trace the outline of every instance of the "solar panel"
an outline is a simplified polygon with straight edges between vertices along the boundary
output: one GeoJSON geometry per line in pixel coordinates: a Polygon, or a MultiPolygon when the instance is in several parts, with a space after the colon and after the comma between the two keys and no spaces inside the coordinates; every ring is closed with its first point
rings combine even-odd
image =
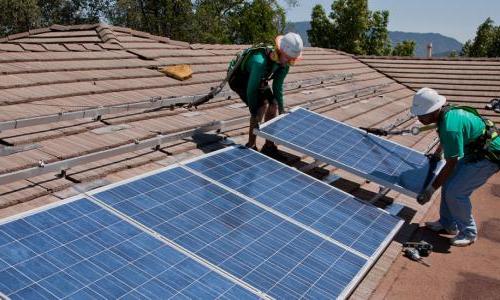
{"type": "MultiPolygon", "coordinates": [[[[268,295],[280,298],[319,298],[330,299],[347,296],[401,226],[402,221],[374,207],[363,204],[349,196],[317,181],[281,164],[278,169],[275,162],[249,149],[233,147],[203,157],[189,163],[99,190],[94,197],[111,206],[198,256],[206,260],[268,295]],[[260,187],[256,180],[241,191],[231,189],[226,181],[228,177],[236,178],[242,167],[247,167],[245,161],[267,171],[274,169],[281,179],[290,179],[285,188],[300,192],[290,196],[294,203],[304,201],[306,209],[294,214],[286,213],[280,209],[293,203],[284,201],[282,207],[273,206],[267,201],[279,199],[270,193],[264,198],[254,195],[260,187]],[[306,224],[305,217],[309,216],[310,210],[326,209],[320,223],[306,224]],[[345,234],[350,243],[340,241],[341,231],[351,230],[350,226],[355,226],[357,238],[352,238],[352,230],[345,234]],[[240,165],[231,173],[222,174],[217,166],[240,165]],[[317,192],[333,192],[317,197],[317,192]],[[335,222],[343,222],[332,230],[328,226],[335,227],[335,222]],[[304,182],[299,180],[306,180],[309,185],[305,189],[304,182]]],[[[268,178],[273,182],[274,175],[268,173],[268,178]]]]}
{"type": "Polygon", "coordinates": [[[409,148],[365,132],[357,128],[299,107],[289,113],[262,125],[257,134],[271,140],[295,150],[309,155],[318,160],[349,171],[360,176],[413,197],[415,197],[423,191],[427,185],[431,183],[433,178],[442,165],[436,166],[430,163],[424,154],[409,148]]]}
{"type": "Polygon", "coordinates": [[[0,222],[0,292],[13,299],[90,298],[198,298],[209,299],[300,298],[329,299],[347,297],[400,228],[402,221],[373,206],[364,204],[351,196],[247,148],[230,147],[196,159],[89,192],[75,200],[69,199],[62,204],[0,222]]]}
{"type": "Polygon", "coordinates": [[[259,298],[249,291],[171,247],[135,226],[86,199],[78,199],[61,205],[19,218],[2,222],[0,226],[0,293],[13,299],[54,299],[67,297],[71,299],[116,299],[121,297],[134,299],[201,298],[213,299],[217,298],[230,299],[238,298],[253,299],[259,298]]]}
{"type": "Polygon", "coordinates": [[[297,298],[306,296],[311,297],[331,298],[338,297],[358,273],[366,260],[301,228],[230,192],[211,182],[178,167],[157,174],[129,184],[116,187],[94,195],[99,199],[126,214],[188,250],[218,266],[260,290],[274,297],[297,298]],[[135,190],[126,192],[129,188],[135,190]]]}

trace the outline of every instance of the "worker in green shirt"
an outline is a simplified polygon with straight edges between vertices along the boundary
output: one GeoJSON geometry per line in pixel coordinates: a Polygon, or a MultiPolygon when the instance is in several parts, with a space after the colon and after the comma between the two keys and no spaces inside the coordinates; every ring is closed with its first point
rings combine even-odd
{"type": "MultiPolygon", "coordinates": [[[[247,105],[251,114],[247,147],[256,149],[256,137],[253,131],[264,118],[264,121],[268,121],[280,114],[284,113],[283,86],[284,81],[289,71],[289,67],[301,59],[303,48],[303,43],[301,37],[295,33],[287,33],[276,38],[274,47],[256,47],[245,50],[245,56],[229,80],[229,84],[232,90],[234,90],[247,105]],[[272,79],[272,90],[268,83],[272,79]]],[[[273,157],[280,156],[275,144],[270,141],[266,140],[261,152],[273,157]]]]}
{"type": "Polygon", "coordinates": [[[414,97],[411,109],[412,114],[418,116],[419,121],[425,125],[436,123],[440,144],[434,155],[439,156],[443,155],[446,161],[445,165],[434,181],[417,199],[419,203],[423,204],[430,200],[435,190],[442,186],[440,209],[440,219],[435,222],[427,222],[426,227],[434,231],[442,231],[457,235],[449,242],[455,246],[466,246],[474,243],[477,238],[477,228],[472,213],[470,197],[474,190],[483,185],[488,179],[500,170],[500,138],[498,138],[498,131],[493,123],[479,115],[475,109],[468,107],[461,107],[445,106],[446,98],[430,88],[421,88],[414,97]]]}

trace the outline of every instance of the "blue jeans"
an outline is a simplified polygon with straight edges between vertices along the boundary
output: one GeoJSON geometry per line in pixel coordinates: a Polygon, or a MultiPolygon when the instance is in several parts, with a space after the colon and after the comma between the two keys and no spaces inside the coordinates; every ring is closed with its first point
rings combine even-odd
{"type": "Polygon", "coordinates": [[[500,170],[500,168],[497,164],[485,159],[474,162],[469,162],[463,159],[460,159],[454,171],[448,180],[444,183],[441,193],[440,216],[439,222],[447,229],[458,229],[461,236],[473,238],[477,237],[477,229],[476,224],[472,215],[472,207],[470,199],[470,195],[478,188],[484,184],[488,179],[500,170]]]}

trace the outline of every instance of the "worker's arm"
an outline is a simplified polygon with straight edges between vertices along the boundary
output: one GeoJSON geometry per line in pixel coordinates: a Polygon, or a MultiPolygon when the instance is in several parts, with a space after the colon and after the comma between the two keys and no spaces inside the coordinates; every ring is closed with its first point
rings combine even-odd
{"type": "Polygon", "coordinates": [[[463,136],[461,131],[443,131],[440,135],[440,143],[435,153],[443,153],[446,161],[445,165],[433,183],[433,187],[437,189],[442,186],[449,177],[453,172],[455,168],[459,158],[464,156],[464,151],[463,136]]]}
{"type": "Polygon", "coordinates": [[[453,172],[457,164],[459,158],[463,156],[464,154],[463,137],[461,131],[441,131],[440,134],[440,144],[437,149],[436,154],[438,151],[443,152],[446,162],[446,163],[432,184],[427,187],[419,196],[418,194],[417,200],[420,204],[424,204],[429,201],[436,190],[441,187],[450,176],[453,172]]]}
{"type": "Polygon", "coordinates": [[[289,69],[289,66],[284,67],[279,69],[275,74],[273,81],[273,93],[276,99],[278,106],[279,113],[282,114],[284,111],[283,86],[285,78],[288,73],[289,69]]]}
{"type": "Polygon", "coordinates": [[[264,57],[259,53],[257,53],[248,58],[245,68],[246,67],[249,73],[249,77],[246,90],[247,96],[248,105],[252,116],[256,117],[259,109],[258,92],[265,69],[266,66],[264,57]]]}
{"type": "Polygon", "coordinates": [[[446,159],[446,163],[444,167],[442,169],[439,174],[434,181],[432,185],[435,190],[436,190],[441,187],[453,172],[455,168],[458,161],[458,157],[452,157],[454,158],[450,158],[446,159]]]}

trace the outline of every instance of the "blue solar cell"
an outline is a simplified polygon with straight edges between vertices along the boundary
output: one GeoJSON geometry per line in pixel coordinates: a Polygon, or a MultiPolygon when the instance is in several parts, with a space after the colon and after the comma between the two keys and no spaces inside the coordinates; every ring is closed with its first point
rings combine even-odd
{"type": "MultiPolygon", "coordinates": [[[[188,177],[170,181],[162,186],[157,186],[157,190],[166,191],[175,188],[178,192],[174,195],[154,198],[157,202],[148,207],[142,207],[140,214],[131,217],[142,223],[142,214],[147,213],[154,215],[163,222],[151,227],[157,232],[262,291],[276,297],[281,297],[288,294],[297,298],[312,290],[319,290],[327,296],[335,297],[340,295],[348,284],[341,285],[334,291],[325,292],[312,278],[318,279],[331,273],[338,268],[337,264],[354,254],[244,199],[190,172],[188,177]],[[169,207],[170,212],[182,205],[174,214],[158,213],[158,209],[169,207]],[[197,182],[196,186],[187,184],[187,182],[197,182]],[[293,280],[300,284],[290,285],[293,280]]],[[[238,159],[239,150],[223,152],[215,156],[200,160],[204,166],[211,166],[226,176],[231,176],[234,181],[243,184],[248,183],[252,174],[243,172],[239,178],[237,172],[245,168],[253,168],[259,157],[249,161],[238,159]],[[232,162],[226,167],[223,158],[232,162]]],[[[113,199],[108,200],[106,196],[116,188],[95,195],[95,197],[126,214],[124,207],[135,199],[130,197],[117,204],[113,199]]],[[[365,258],[358,257],[363,262],[349,267],[344,276],[349,283],[359,272],[366,262],[365,258]]],[[[268,175],[269,183],[277,184],[292,174],[297,175],[295,171],[284,170],[279,181],[267,173],[273,171],[273,167],[259,169],[268,175]]],[[[319,195],[325,190],[323,186],[312,186],[307,192],[309,196],[319,195]]],[[[168,172],[180,172],[175,168],[158,174],[164,177],[171,177],[168,172]]],[[[178,268],[189,274],[192,268],[179,264],[178,268]]],[[[201,292],[198,288],[184,294],[189,297],[201,292]]],[[[182,278],[169,278],[169,280],[182,284],[182,278]]],[[[297,187],[291,183],[286,189],[293,189],[297,187]]],[[[194,276],[201,275],[195,270],[194,276]]],[[[153,190],[143,196],[151,195],[153,190]]],[[[308,178],[311,184],[315,181],[308,178]]],[[[210,283],[216,279],[210,278],[210,283]]]]}
{"type": "MultiPolygon", "coordinates": [[[[198,294],[214,299],[226,293],[240,293],[250,298],[257,299],[232,282],[146,233],[110,213],[88,200],[80,199],[42,212],[0,225],[0,240],[3,244],[0,248],[0,292],[13,299],[45,299],[66,298],[70,299],[141,298],[189,297],[198,294]],[[51,226],[37,228],[35,224],[46,224],[51,226]]],[[[154,180],[144,180],[139,186],[148,182],[159,183],[154,180]]]]}
{"type": "Polygon", "coordinates": [[[299,221],[368,256],[372,255],[383,246],[383,242],[392,230],[396,227],[400,220],[374,207],[366,205],[349,195],[339,191],[301,173],[257,153],[244,148],[233,148],[235,149],[218,154],[188,164],[189,167],[210,177],[210,171],[214,170],[222,176],[214,179],[239,192],[255,199],[268,206],[273,208],[282,213],[299,221]],[[380,237],[373,239],[369,228],[377,228],[380,233],[380,237]],[[210,167],[205,161],[216,161],[220,162],[214,167],[210,167]],[[379,228],[379,222],[389,222],[389,226],[379,228]]]}
{"type": "Polygon", "coordinates": [[[425,156],[418,152],[391,142],[373,135],[369,135],[357,129],[345,124],[309,111],[301,108],[267,125],[263,125],[259,130],[269,138],[293,148],[298,151],[303,151],[316,158],[342,168],[346,169],[380,184],[394,188],[413,197],[423,191],[428,183],[427,175],[431,173],[432,168],[425,156]]]}

